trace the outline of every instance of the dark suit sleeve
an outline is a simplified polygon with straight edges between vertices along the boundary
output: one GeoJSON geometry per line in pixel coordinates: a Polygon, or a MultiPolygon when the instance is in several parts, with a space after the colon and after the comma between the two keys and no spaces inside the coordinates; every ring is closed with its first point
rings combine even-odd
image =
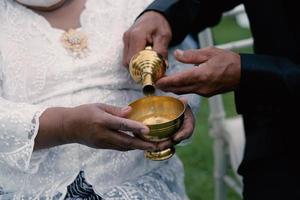
{"type": "Polygon", "coordinates": [[[249,54],[241,54],[241,79],[239,88],[235,92],[236,106],[238,113],[261,112],[266,112],[286,109],[290,106],[297,105],[300,101],[300,65],[294,63],[290,60],[286,58],[249,54]]]}
{"type": "Polygon", "coordinates": [[[156,11],[164,15],[168,21],[170,25],[172,30],[173,36],[171,44],[173,45],[178,43],[182,41],[187,34],[191,32],[197,33],[206,28],[217,24],[220,20],[223,12],[227,11],[233,8],[237,5],[240,4],[240,0],[220,0],[222,1],[214,0],[157,0],[150,4],[149,7],[143,12],[152,10],[156,11]]]}

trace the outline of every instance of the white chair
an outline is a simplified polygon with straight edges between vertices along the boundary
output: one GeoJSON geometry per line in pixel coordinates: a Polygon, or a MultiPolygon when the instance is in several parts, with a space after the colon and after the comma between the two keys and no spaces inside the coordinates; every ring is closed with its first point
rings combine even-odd
{"type": "MultiPolygon", "coordinates": [[[[209,116],[210,134],[213,139],[214,173],[214,200],[223,200],[227,199],[227,190],[232,189],[240,196],[242,197],[242,177],[237,174],[237,170],[243,156],[245,141],[243,122],[242,116],[227,118],[225,114],[222,98],[222,95],[217,95],[209,98],[209,116]],[[233,175],[230,175],[230,168],[233,173],[233,175]]],[[[231,50],[250,46],[254,43],[252,38],[236,41],[216,46],[219,48],[231,50]]],[[[201,47],[214,46],[212,33],[209,28],[199,33],[199,42],[201,47]]],[[[234,9],[229,12],[224,14],[224,16],[235,16],[244,12],[243,7],[238,8],[240,9],[234,9]]]]}

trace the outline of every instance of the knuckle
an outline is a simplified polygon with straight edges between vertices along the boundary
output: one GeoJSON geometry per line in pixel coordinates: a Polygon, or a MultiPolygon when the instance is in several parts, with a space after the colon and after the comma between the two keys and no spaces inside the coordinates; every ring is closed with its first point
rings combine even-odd
{"type": "Polygon", "coordinates": [[[132,149],[134,147],[134,143],[132,139],[126,139],[124,142],[124,143],[126,146],[126,148],[132,149]]]}
{"type": "Polygon", "coordinates": [[[161,39],[166,40],[168,41],[168,39],[169,41],[172,35],[170,31],[165,31],[160,34],[161,39]]]}
{"type": "Polygon", "coordinates": [[[127,31],[123,34],[123,41],[124,41],[128,40],[129,34],[129,30],[127,31]]]}
{"type": "Polygon", "coordinates": [[[194,60],[195,58],[195,53],[193,52],[184,52],[184,54],[183,54],[186,59],[190,60],[194,60]]]}
{"type": "Polygon", "coordinates": [[[136,27],[132,29],[130,33],[130,37],[136,37],[141,35],[142,34],[142,30],[138,27],[136,27]]]}
{"type": "Polygon", "coordinates": [[[197,80],[203,82],[207,84],[207,83],[211,82],[211,81],[213,77],[213,72],[210,70],[206,70],[202,72],[201,75],[200,77],[199,75],[199,80],[197,80]]]}
{"type": "Polygon", "coordinates": [[[123,40],[125,41],[129,40],[137,35],[139,31],[138,32],[137,28],[133,27],[127,31],[123,34],[123,40]]]}
{"type": "Polygon", "coordinates": [[[217,48],[213,46],[210,46],[205,49],[209,51],[213,51],[217,48]]]}
{"type": "Polygon", "coordinates": [[[205,60],[205,61],[209,60],[209,56],[205,54],[202,54],[198,56],[202,57],[201,58],[201,60],[205,60]]]}
{"type": "Polygon", "coordinates": [[[122,110],[118,107],[114,106],[108,106],[108,109],[113,113],[120,113],[121,111],[122,110]]]}
{"type": "Polygon", "coordinates": [[[217,48],[213,46],[208,46],[210,47],[207,47],[206,51],[206,55],[208,58],[213,56],[217,54],[218,54],[218,48],[217,48]]]}
{"type": "Polygon", "coordinates": [[[109,120],[105,117],[104,117],[101,115],[94,113],[95,114],[91,115],[91,123],[94,129],[101,129],[105,124],[109,123],[109,120]]]}
{"type": "Polygon", "coordinates": [[[200,80],[199,81],[206,83],[207,83],[207,81],[211,80],[209,79],[210,75],[207,73],[203,73],[199,78],[200,80]]]}
{"type": "Polygon", "coordinates": [[[118,128],[119,130],[123,130],[127,128],[127,124],[124,119],[121,119],[119,123],[119,127],[118,128]]]}
{"type": "Polygon", "coordinates": [[[121,121],[119,124],[118,130],[123,130],[125,126],[124,122],[121,121]]]}
{"type": "Polygon", "coordinates": [[[92,107],[93,110],[95,108],[93,107],[100,108],[102,111],[105,107],[105,105],[103,103],[96,103],[92,104],[93,109],[92,107]]]}

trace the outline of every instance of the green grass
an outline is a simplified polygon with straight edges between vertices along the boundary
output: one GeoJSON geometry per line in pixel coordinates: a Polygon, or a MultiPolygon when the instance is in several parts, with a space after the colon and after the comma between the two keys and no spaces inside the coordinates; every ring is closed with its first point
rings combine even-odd
{"type": "MultiPolygon", "coordinates": [[[[185,169],[185,178],[186,190],[191,200],[213,200],[213,194],[214,190],[213,183],[213,167],[212,144],[212,140],[208,133],[208,117],[209,111],[208,106],[208,102],[206,98],[202,98],[200,109],[197,116],[197,122],[195,132],[192,143],[187,146],[177,147],[178,156],[182,159],[185,169]]],[[[248,29],[239,28],[236,24],[234,18],[226,18],[216,27],[212,30],[215,36],[215,43],[217,44],[250,37],[251,35],[248,29]]],[[[233,93],[231,92],[223,95],[223,98],[225,110],[227,116],[232,116],[236,115],[233,93]]],[[[228,200],[240,200],[240,198],[233,192],[229,190],[228,200]]],[[[240,49],[239,52],[243,52],[248,53],[252,52],[252,48],[240,49]]]]}

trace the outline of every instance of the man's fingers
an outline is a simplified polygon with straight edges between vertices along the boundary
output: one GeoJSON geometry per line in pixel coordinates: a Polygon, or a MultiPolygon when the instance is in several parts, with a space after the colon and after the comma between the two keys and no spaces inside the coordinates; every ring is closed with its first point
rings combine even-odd
{"type": "Polygon", "coordinates": [[[197,76],[201,76],[195,67],[190,69],[188,69],[182,72],[177,73],[167,76],[165,76],[160,79],[156,82],[156,86],[161,89],[163,89],[169,87],[175,87],[186,86],[190,85],[197,84],[199,77],[197,76]]]}
{"type": "Polygon", "coordinates": [[[166,92],[169,92],[174,93],[180,95],[182,94],[197,93],[197,92],[199,89],[200,88],[196,85],[190,85],[190,86],[174,87],[167,87],[160,90],[162,90],[166,92]]]}
{"type": "Polygon", "coordinates": [[[129,64],[131,59],[135,54],[144,49],[148,42],[147,39],[148,38],[147,34],[141,31],[142,30],[135,29],[130,32],[128,40],[128,49],[124,59],[125,59],[125,63],[128,67],[128,63],[129,64]]]}
{"type": "Polygon", "coordinates": [[[184,51],[177,49],[176,51],[175,49],[174,55],[177,60],[184,63],[195,64],[199,64],[207,61],[209,58],[210,57],[208,53],[206,53],[206,51],[199,49],[188,50],[184,51]]]}
{"type": "Polygon", "coordinates": [[[156,86],[160,89],[167,92],[173,92],[177,94],[194,93],[199,93],[199,89],[205,89],[204,93],[206,92],[206,88],[202,88],[203,86],[207,86],[211,81],[213,77],[212,76],[211,70],[210,66],[206,63],[202,63],[197,67],[191,68],[184,71],[167,76],[163,77],[156,82],[156,86]]]}
{"type": "Polygon", "coordinates": [[[168,47],[171,39],[171,35],[166,34],[164,35],[165,34],[161,35],[154,36],[153,41],[153,50],[160,54],[161,55],[166,59],[167,59],[168,55],[168,47]]]}

